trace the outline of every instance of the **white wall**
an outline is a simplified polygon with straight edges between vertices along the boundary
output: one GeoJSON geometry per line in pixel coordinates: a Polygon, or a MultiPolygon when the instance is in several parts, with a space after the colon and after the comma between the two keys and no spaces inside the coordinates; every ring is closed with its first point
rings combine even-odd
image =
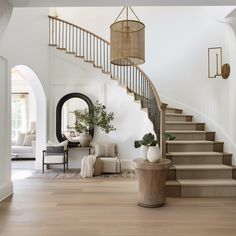
{"type": "MultiPolygon", "coordinates": [[[[133,7],[136,13],[146,26],[146,63],[141,66],[154,83],[163,100],[168,102],[173,105],[183,107],[187,112],[195,115],[195,119],[207,123],[206,128],[217,132],[216,139],[221,141],[225,141],[225,150],[234,153],[234,165],[236,161],[236,126],[235,122],[236,118],[235,68],[235,36],[225,20],[225,18],[235,7],[133,7]],[[228,80],[224,80],[220,78],[214,79],[208,79],[207,62],[207,48],[218,46],[223,47],[223,63],[227,62],[231,64],[231,74],[228,80]]],[[[101,7],[99,8],[52,8],[52,14],[56,12],[58,16],[84,27],[109,40],[109,27],[119,12],[120,8],[101,7]],[[95,24],[97,18],[99,22],[95,24]]]]}
{"type": "MultiPolygon", "coordinates": [[[[147,117],[145,112],[140,110],[140,106],[132,100],[134,98],[126,94],[126,89],[119,87],[116,81],[112,81],[109,76],[102,74],[100,70],[93,68],[92,64],[85,63],[80,59],[76,58],[72,55],[68,55],[56,49],[52,48],[50,57],[51,79],[50,102],[49,115],[50,119],[49,128],[49,140],[56,142],[56,128],[55,124],[56,116],[56,107],[59,100],[65,95],[69,93],[76,92],[82,93],[89,97],[94,103],[97,99],[106,106],[108,112],[114,112],[115,119],[113,123],[117,130],[107,134],[96,128],[93,142],[102,142],[114,143],[118,145],[119,158],[123,159],[127,159],[131,160],[140,156],[140,149],[136,149],[132,146],[135,139],[141,139],[144,134],[148,132],[153,132],[152,124],[147,117]]],[[[70,152],[70,162],[74,163],[73,167],[77,167],[81,164],[75,162],[76,158],[80,159],[87,153],[78,153],[70,152]]]]}
{"type": "MultiPolygon", "coordinates": [[[[152,80],[161,94],[176,103],[192,109],[189,109],[199,115],[199,119],[207,118],[208,127],[220,132],[217,138],[231,145],[226,149],[235,152],[232,148],[236,141],[235,117],[236,113],[235,109],[234,74],[235,66],[232,67],[232,73],[229,79],[225,81],[220,79],[211,80],[207,79],[207,47],[222,46],[224,51],[224,60],[231,63],[233,59],[231,52],[234,41],[231,32],[225,23],[219,22],[230,11],[232,7],[151,7],[134,7],[135,12],[146,25],[146,62],[142,67],[147,74],[152,80]]],[[[56,103],[61,96],[74,90],[83,92],[91,97],[93,101],[98,98],[108,104],[109,111],[115,109],[111,99],[116,100],[116,105],[123,112],[122,116],[126,117],[129,113],[139,114],[140,121],[144,122],[143,129],[140,133],[144,134],[149,128],[149,122],[143,112],[135,113],[132,109],[138,109],[130,100],[130,107],[124,108],[122,104],[127,103],[126,96],[115,95],[120,99],[113,98],[114,91],[119,91],[116,86],[109,84],[104,86],[105,82],[99,82],[99,86],[95,85],[94,79],[99,77],[98,81],[103,80],[103,74],[93,72],[89,75],[85,65],[80,64],[80,70],[74,62],[67,68],[67,61],[59,62],[59,56],[55,57],[51,55],[48,62],[48,21],[47,17],[48,9],[44,8],[36,8],[23,9],[19,8],[14,10],[12,18],[0,43],[0,53],[9,60],[10,67],[21,64],[29,66],[38,76],[43,86],[46,96],[50,103],[50,109],[55,108],[56,103]],[[79,80],[86,77],[86,83],[79,80]],[[106,96],[102,96],[104,90],[107,90],[106,96]],[[87,78],[93,78],[92,83],[87,78]],[[62,69],[57,65],[62,65],[62,69]]],[[[59,16],[82,26],[109,40],[109,26],[115,19],[121,8],[98,7],[98,8],[73,8],[56,9],[59,16]]],[[[134,128],[127,132],[128,126],[125,122],[119,131],[113,133],[117,135],[121,134],[126,135],[129,144],[134,137],[141,138],[137,132],[131,138],[130,134],[134,128]]],[[[50,133],[49,140],[55,133],[55,116],[51,115],[48,129],[50,133]]],[[[123,158],[132,158],[137,155],[136,150],[130,155],[125,152],[121,154],[123,158]]],[[[123,143],[111,135],[111,140],[123,143]]],[[[121,115],[116,112],[118,116],[117,120],[121,122],[121,115]]],[[[136,122],[135,127],[141,122],[136,122]]]]}
{"type": "MultiPolygon", "coordinates": [[[[19,65],[23,69],[22,73],[26,73],[25,77],[28,78],[32,88],[36,96],[37,104],[37,112],[36,143],[36,167],[41,168],[42,149],[44,149],[46,144],[46,132],[47,128],[46,117],[46,97],[48,90],[49,79],[48,60],[48,8],[27,8],[29,9],[20,8],[18,9],[14,9],[11,19],[5,31],[0,43],[0,55],[3,55],[9,62],[9,70],[14,67],[19,65]]],[[[10,116],[8,120],[10,121],[10,116]]]]}
{"type": "Polygon", "coordinates": [[[47,93],[48,79],[48,15],[48,8],[18,8],[13,10],[13,13],[10,21],[2,39],[0,43],[0,54],[9,60],[9,66],[12,68],[17,65],[25,65],[32,69],[36,74],[39,78],[41,82],[46,93],[47,93]]]}
{"type": "Polygon", "coordinates": [[[13,186],[11,181],[10,152],[10,137],[11,133],[10,122],[6,122],[9,120],[10,114],[10,99],[11,101],[10,92],[10,84],[8,80],[9,76],[8,64],[6,59],[0,56],[0,104],[2,116],[1,114],[0,119],[0,148],[1,152],[0,159],[0,201],[10,195],[13,191],[13,186]]]}
{"type": "Polygon", "coordinates": [[[13,8],[12,7],[10,3],[6,0],[1,0],[0,5],[0,40],[7,26],[11,16],[13,8]]]}
{"type": "MultiPolygon", "coordinates": [[[[0,49],[0,105],[2,114],[0,117],[0,148],[1,152],[0,159],[0,201],[13,193],[13,185],[11,179],[10,154],[10,146],[11,140],[10,142],[11,131],[9,122],[7,122],[10,118],[10,84],[9,80],[10,76],[8,63],[7,59],[3,57],[0,49]]],[[[6,28],[10,19],[12,11],[12,7],[7,0],[2,0],[0,3],[0,44],[6,28]]]]}

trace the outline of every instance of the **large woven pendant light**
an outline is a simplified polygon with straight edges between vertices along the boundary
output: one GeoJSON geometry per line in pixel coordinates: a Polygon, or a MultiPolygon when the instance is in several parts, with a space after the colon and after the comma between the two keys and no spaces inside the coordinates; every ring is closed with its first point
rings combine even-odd
{"type": "Polygon", "coordinates": [[[110,27],[110,40],[111,44],[110,51],[110,59],[111,63],[117,65],[122,66],[139,65],[145,63],[145,26],[139,19],[131,7],[126,6],[122,10],[118,16],[115,21],[110,27]],[[137,20],[128,20],[129,9],[133,13],[137,20]],[[118,21],[118,19],[124,10],[126,10],[126,19],[118,21]]]}

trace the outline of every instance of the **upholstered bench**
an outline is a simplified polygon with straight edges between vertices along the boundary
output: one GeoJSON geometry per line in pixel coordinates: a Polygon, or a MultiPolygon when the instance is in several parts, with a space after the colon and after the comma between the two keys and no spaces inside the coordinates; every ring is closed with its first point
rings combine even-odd
{"type": "Polygon", "coordinates": [[[102,163],[102,173],[120,173],[121,171],[121,165],[120,160],[118,156],[117,149],[115,145],[116,144],[102,144],[96,143],[92,145],[93,149],[93,152],[98,158],[102,163]]]}
{"type": "Polygon", "coordinates": [[[96,160],[94,164],[94,169],[93,176],[97,176],[102,174],[103,168],[103,163],[100,158],[96,158],[96,160]]]}

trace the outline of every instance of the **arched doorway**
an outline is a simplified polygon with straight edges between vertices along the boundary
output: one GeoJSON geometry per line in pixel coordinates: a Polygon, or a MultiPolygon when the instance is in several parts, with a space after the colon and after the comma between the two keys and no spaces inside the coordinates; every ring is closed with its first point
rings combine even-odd
{"type": "Polygon", "coordinates": [[[34,118],[35,118],[35,124],[36,122],[35,129],[36,142],[35,149],[35,159],[36,157],[35,166],[36,169],[40,169],[41,167],[42,151],[45,147],[46,141],[47,132],[46,134],[46,97],[41,83],[39,79],[32,69],[27,66],[23,65],[18,65],[12,68],[12,72],[23,78],[28,83],[32,90],[35,97],[36,111],[35,117],[33,117],[27,125],[28,129],[28,130],[33,128],[32,127],[28,127],[34,123],[34,118]]]}

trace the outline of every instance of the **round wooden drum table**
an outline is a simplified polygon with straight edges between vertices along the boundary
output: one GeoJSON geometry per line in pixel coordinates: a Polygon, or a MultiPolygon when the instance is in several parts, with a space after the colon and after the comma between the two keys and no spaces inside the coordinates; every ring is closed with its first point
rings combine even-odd
{"type": "Polygon", "coordinates": [[[168,170],[169,169],[171,165],[171,161],[163,158],[160,162],[156,163],[149,162],[148,160],[140,159],[135,159],[134,162],[135,167],[135,171],[138,177],[139,185],[138,205],[145,207],[159,207],[164,205],[166,201],[165,187],[165,183],[167,178],[168,170]]]}

